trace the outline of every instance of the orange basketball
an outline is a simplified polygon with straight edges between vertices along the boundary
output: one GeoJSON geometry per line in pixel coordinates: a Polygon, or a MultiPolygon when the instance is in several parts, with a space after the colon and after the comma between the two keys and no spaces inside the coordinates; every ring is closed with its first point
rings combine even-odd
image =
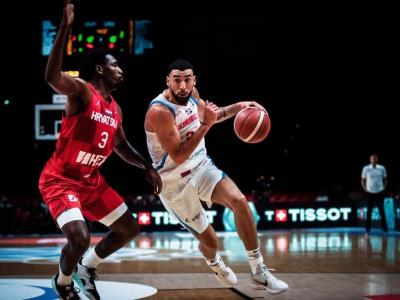
{"type": "Polygon", "coordinates": [[[269,116],[267,111],[254,106],[250,106],[241,110],[236,116],[234,122],[234,130],[237,136],[243,141],[249,143],[258,143],[264,140],[268,135],[270,130],[271,124],[269,116]]]}

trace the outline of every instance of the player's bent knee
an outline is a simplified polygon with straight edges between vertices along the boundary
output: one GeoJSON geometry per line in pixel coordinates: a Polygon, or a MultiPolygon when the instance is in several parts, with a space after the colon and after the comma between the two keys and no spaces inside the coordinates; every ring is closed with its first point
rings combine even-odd
{"type": "Polygon", "coordinates": [[[231,205],[235,213],[236,212],[243,212],[247,210],[248,209],[248,205],[246,197],[243,195],[237,195],[239,196],[234,196],[231,201],[231,205]]]}
{"type": "Polygon", "coordinates": [[[90,244],[90,235],[87,233],[82,233],[84,232],[77,234],[75,234],[69,241],[70,243],[72,248],[77,251],[82,252],[84,252],[89,248],[90,244]]]}

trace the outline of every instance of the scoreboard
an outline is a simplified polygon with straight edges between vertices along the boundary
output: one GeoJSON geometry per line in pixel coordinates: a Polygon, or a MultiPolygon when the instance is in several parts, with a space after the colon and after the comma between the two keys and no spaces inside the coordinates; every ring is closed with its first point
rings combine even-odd
{"type": "MultiPolygon", "coordinates": [[[[151,26],[152,24],[150,20],[142,19],[128,19],[126,20],[90,20],[80,23],[74,24],[68,38],[66,48],[66,54],[70,56],[77,54],[82,54],[91,49],[96,48],[104,48],[131,55],[141,55],[145,54],[147,50],[153,48],[153,43],[151,37],[152,30],[151,26]]],[[[59,26],[50,20],[43,20],[42,25],[42,55],[47,56],[49,55],[59,26]]]]}

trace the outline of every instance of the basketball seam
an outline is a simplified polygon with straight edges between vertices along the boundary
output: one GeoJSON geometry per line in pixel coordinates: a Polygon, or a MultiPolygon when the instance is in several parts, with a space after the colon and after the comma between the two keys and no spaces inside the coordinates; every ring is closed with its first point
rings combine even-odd
{"type": "MultiPolygon", "coordinates": [[[[252,112],[246,116],[241,122],[243,123],[247,122],[245,121],[255,112],[252,112]]],[[[241,126],[237,131],[238,136],[241,136],[241,132],[243,128],[243,126],[241,126]]],[[[237,115],[238,115],[242,112],[246,110],[251,108],[252,107],[248,107],[244,108],[240,111],[239,112],[237,115]]],[[[236,124],[237,118],[235,118],[234,123],[234,128],[236,132],[236,124]]]]}
{"type": "MultiPolygon", "coordinates": [[[[240,133],[241,127],[237,130],[236,131],[237,116],[240,115],[241,112],[249,108],[247,107],[242,109],[237,113],[237,114],[234,120],[234,129],[236,133],[237,131],[237,133],[240,137],[240,133]]],[[[249,116],[246,116],[246,117],[242,122],[246,120],[249,116]]]]}
{"type": "Polygon", "coordinates": [[[246,142],[250,141],[255,135],[259,129],[261,125],[265,115],[264,111],[260,110],[260,114],[259,119],[257,124],[250,135],[245,139],[243,140],[246,142]]]}

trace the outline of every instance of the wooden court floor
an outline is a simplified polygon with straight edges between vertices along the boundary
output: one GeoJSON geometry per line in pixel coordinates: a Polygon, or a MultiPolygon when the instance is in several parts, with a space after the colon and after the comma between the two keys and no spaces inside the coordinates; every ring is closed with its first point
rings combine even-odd
{"type": "MultiPolygon", "coordinates": [[[[392,232],[386,237],[378,229],[366,237],[362,228],[334,228],[330,229],[280,230],[259,232],[259,241],[267,267],[275,269],[274,274],[289,284],[290,290],[280,295],[269,295],[266,291],[254,290],[250,282],[249,268],[244,247],[236,233],[218,233],[220,249],[220,253],[224,260],[239,276],[239,285],[232,288],[221,286],[215,279],[198,251],[198,242],[187,232],[143,233],[125,247],[108,258],[98,269],[99,280],[144,284],[157,288],[157,293],[146,299],[250,299],[257,298],[280,299],[375,299],[368,296],[385,296],[396,295],[400,298],[400,232],[392,232]]],[[[65,242],[61,235],[41,237],[2,237],[0,241],[0,279],[34,278],[48,279],[57,272],[58,257],[62,246],[65,242]]],[[[93,235],[93,244],[102,237],[93,235]]],[[[5,286],[0,284],[0,291],[5,286]]]]}

